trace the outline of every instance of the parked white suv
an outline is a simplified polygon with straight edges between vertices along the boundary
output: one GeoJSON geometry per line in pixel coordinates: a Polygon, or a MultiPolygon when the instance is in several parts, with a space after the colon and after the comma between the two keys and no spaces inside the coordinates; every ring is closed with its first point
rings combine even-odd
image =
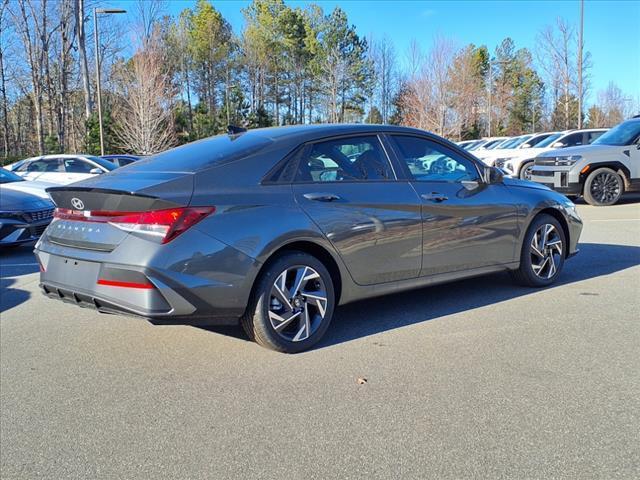
{"type": "Polygon", "coordinates": [[[545,185],[568,196],[583,196],[589,204],[600,206],[615,204],[625,191],[640,190],[640,115],[620,124],[606,132],[590,145],[573,147],[545,152],[536,157],[531,176],[532,180],[545,185]]]}
{"type": "Polygon", "coordinates": [[[553,133],[532,148],[526,149],[519,149],[500,157],[495,160],[494,165],[504,171],[507,176],[530,180],[531,178],[531,170],[534,164],[534,158],[547,151],[562,148],[585,145],[589,145],[605,132],[608,129],[583,129],[581,130],[573,130],[553,133]]]}
{"type": "Polygon", "coordinates": [[[492,166],[496,158],[498,158],[506,153],[509,153],[519,148],[532,138],[533,134],[526,134],[509,139],[502,142],[496,148],[492,149],[473,151],[473,154],[487,165],[492,166]]]}

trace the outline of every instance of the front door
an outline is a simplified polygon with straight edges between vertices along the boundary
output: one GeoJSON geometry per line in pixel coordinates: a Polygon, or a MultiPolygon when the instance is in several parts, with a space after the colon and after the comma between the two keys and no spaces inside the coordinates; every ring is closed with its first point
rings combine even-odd
{"type": "Polygon", "coordinates": [[[517,208],[508,187],[502,184],[487,184],[482,178],[477,164],[452,148],[425,137],[406,135],[390,135],[397,156],[412,179],[412,184],[422,201],[423,231],[423,265],[421,275],[432,275],[504,264],[514,261],[517,255],[518,223],[517,208]]]}
{"type": "Polygon", "coordinates": [[[300,160],[293,188],[296,201],[332,243],[341,257],[355,282],[362,285],[368,285],[418,277],[420,272],[422,255],[422,228],[420,200],[408,181],[396,181],[393,170],[377,135],[345,137],[314,143],[307,146],[300,160]]]}

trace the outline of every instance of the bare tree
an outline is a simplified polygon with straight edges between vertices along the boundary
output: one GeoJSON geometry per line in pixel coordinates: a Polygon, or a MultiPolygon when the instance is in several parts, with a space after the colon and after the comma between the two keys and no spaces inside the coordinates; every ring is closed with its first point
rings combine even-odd
{"type": "Polygon", "coordinates": [[[85,118],[88,120],[93,109],[93,106],[90,89],[90,80],[86,49],[85,16],[85,0],[74,0],[74,5],[75,27],[78,46],[78,51],[81,74],[84,97],[85,113],[85,118]]]}
{"type": "Polygon", "coordinates": [[[49,34],[47,30],[47,0],[42,0],[36,4],[33,0],[17,0],[17,12],[13,11],[12,16],[18,33],[22,40],[30,70],[31,81],[33,91],[32,95],[35,112],[36,128],[38,150],[41,154],[45,152],[44,137],[44,92],[47,79],[45,69],[45,60],[48,48],[49,34]],[[39,10],[35,10],[37,5],[41,6],[39,10]]]}
{"type": "Polygon", "coordinates": [[[375,71],[376,85],[375,96],[379,105],[383,123],[388,123],[393,106],[392,104],[394,96],[397,90],[398,81],[396,55],[394,47],[391,41],[384,36],[380,41],[371,41],[371,55],[375,71]]]}
{"type": "Polygon", "coordinates": [[[474,61],[474,49],[471,44],[457,53],[452,63],[449,73],[449,78],[448,87],[451,93],[452,119],[452,125],[458,139],[462,140],[462,132],[464,128],[479,123],[479,101],[483,96],[483,84],[478,67],[474,61]]]}
{"type": "Polygon", "coordinates": [[[9,136],[8,101],[6,87],[6,77],[4,67],[4,48],[5,28],[4,24],[5,16],[9,0],[3,0],[0,6],[0,92],[2,103],[2,114],[3,136],[3,151],[5,159],[9,154],[9,136]]]}
{"type": "Polygon", "coordinates": [[[174,145],[175,141],[171,110],[168,108],[175,94],[169,70],[157,38],[155,32],[147,41],[145,46],[137,51],[133,57],[130,65],[123,65],[118,73],[118,99],[114,105],[115,133],[125,150],[141,154],[150,154],[162,151],[174,145]]]}
{"type": "Polygon", "coordinates": [[[556,116],[555,127],[569,129],[578,125],[578,104],[583,102],[589,91],[589,70],[591,66],[591,58],[589,52],[583,52],[576,37],[574,28],[563,19],[558,18],[555,29],[549,25],[537,37],[537,53],[538,61],[545,73],[548,84],[553,86],[553,100],[556,116]],[[577,69],[579,63],[581,67],[580,79],[578,78],[577,69]],[[578,102],[578,95],[582,95],[582,102],[578,102]]]}
{"type": "Polygon", "coordinates": [[[455,53],[455,47],[451,41],[443,37],[436,37],[418,72],[409,83],[409,89],[405,105],[405,109],[408,115],[408,123],[419,128],[435,131],[442,136],[452,133],[448,120],[451,97],[449,87],[449,74],[455,53]]]}
{"type": "Polygon", "coordinates": [[[165,9],[166,2],[163,0],[138,0],[135,4],[133,10],[136,20],[134,28],[137,37],[141,39],[144,46],[153,36],[155,27],[160,19],[165,9]]]}

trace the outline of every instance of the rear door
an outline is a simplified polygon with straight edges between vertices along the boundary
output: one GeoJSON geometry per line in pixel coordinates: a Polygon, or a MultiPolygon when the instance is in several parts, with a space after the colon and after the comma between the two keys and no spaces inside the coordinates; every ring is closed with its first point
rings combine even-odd
{"type": "Polygon", "coordinates": [[[419,199],[408,181],[396,181],[394,170],[378,136],[374,135],[358,135],[325,140],[307,145],[299,156],[297,172],[292,186],[296,200],[334,246],[344,262],[355,282],[362,285],[374,284],[417,277],[420,273],[422,253],[422,231],[419,199]]]}
{"type": "Polygon", "coordinates": [[[432,275],[510,263],[515,260],[518,234],[518,220],[516,204],[508,188],[502,184],[486,184],[482,178],[477,164],[463,154],[444,144],[426,137],[394,134],[389,136],[395,153],[421,199],[423,223],[423,264],[421,275],[432,275]]]}

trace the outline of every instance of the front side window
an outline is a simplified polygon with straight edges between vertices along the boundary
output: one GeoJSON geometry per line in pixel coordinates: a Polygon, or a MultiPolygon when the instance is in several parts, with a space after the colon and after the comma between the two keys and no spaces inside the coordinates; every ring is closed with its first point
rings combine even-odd
{"type": "Polygon", "coordinates": [[[331,182],[377,180],[390,180],[394,178],[389,162],[377,136],[360,136],[331,140],[312,144],[299,161],[296,181],[303,182],[331,182]]]}
{"type": "Polygon", "coordinates": [[[582,145],[583,141],[583,133],[581,132],[580,132],[568,135],[565,139],[561,140],[565,147],[569,147],[582,145]]]}
{"type": "Polygon", "coordinates": [[[93,168],[97,168],[90,163],[80,159],[65,159],[64,161],[65,169],[67,173],[72,173],[89,174],[93,168]]]}
{"type": "Polygon", "coordinates": [[[598,138],[605,132],[601,131],[593,131],[587,133],[588,141],[589,145],[590,144],[598,138]]]}
{"type": "Polygon", "coordinates": [[[418,181],[431,181],[455,183],[465,181],[480,181],[478,170],[474,163],[451,149],[425,138],[411,136],[391,135],[401,159],[407,166],[413,178],[418,181]]]}

